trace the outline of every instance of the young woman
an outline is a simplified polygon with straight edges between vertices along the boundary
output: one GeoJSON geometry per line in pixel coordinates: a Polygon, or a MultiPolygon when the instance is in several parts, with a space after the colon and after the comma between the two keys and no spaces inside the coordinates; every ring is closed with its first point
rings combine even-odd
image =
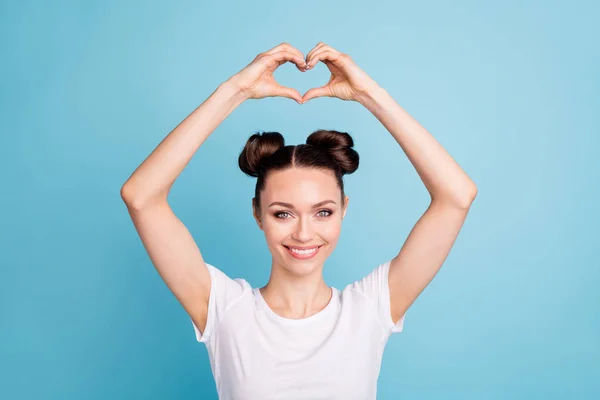
{"type": "Polygon", "coordinates": [[[220,85],[216,91],[169,134],[123,185],[121,193],[140,237],[157,271],[190,316],[198,341],[206,344],[220,399],[375,399],[382,354],[389,335],[402,330],[406,311],[437,273],[447,256],[464,222],[477,190],[474,183],[431,135],[410,116],[348,56],[321,42],[305,56],[289,44],[283,43],[257,57],[242,70],[220,85]],[[358,169],[359,158],[349,133],[321,130],[312,133],[305,144],[285,147],[283,138],[277,131],[251,135],[239,157],[239,165],[243,172],[258,179],[252,204],[257,224],[264,233],[272,259],[270,279],[264,288],[252,288],[244,278],[232,279],[219,269],[205,262],[190,233],[169,207],[167,196],[174,181],[212,131],[244,100],[281,95],[303,103],[313,98],[327,96],[358,102],[371,111],[393,136],[414,166],[431,196],[430,206],[412,230],[396,257],[375,267],[367,276],[339,290],[326,284],[322,274],[325,261],[336,246],[349,200],[344,193],[342,176],[358,169]],[[277,67],[289,60],[301,71],[307,71],[321,61],[331,70],[331,78],[325,86],[311,89],[303,96],[293,89],[280,86],[271,75],[277,67]]]}

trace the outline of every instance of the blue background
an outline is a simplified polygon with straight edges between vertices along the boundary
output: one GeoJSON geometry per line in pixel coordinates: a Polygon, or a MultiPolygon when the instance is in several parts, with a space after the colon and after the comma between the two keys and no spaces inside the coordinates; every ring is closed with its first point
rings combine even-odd
{"type": "MultiPolygon", "coordinates": [[[[196,342],[190,319],[153,268],[119,195],[122,184],[168,133],[222,83],[261,53],[285,41],[307,54],[320,40],[347,54],[432,133],[476,183],[480,192],[441,272],[408,311],[404,332],[389,338],[379,381],[379,399],[600,399],[600,267],[598,223],[600,67],[598,47],[600,7],[597,2],[537,1],[209,2],[5,2],[0,5],[0,172],[1,176],[0,285],[0,397],[4,399],[216,399],[216,393],[205,345],[196,342]]],[[[341,288],[395,255],[428,204],[428,194],[410,162],[385,128],[360,104],[329,98],[313,99],[303,106],[285,97],[243,102],[209,137],[173,186],[169,199],[175,212],[191,231],[207,261],[234,277],[245,277],[255,287],[267,282],[271,259],[262,234],[251,216],[251,200],[255,182],[237,168],[237,157],[249,135],[256,131],[279,130],[290,144],[303,143],[309,133],[319,128],[349,131],[361,157],[361,167],[344,181],[351,202],[340,240],[324,271],[327,284],[341,288]]],[[[304,74],[287,62],[274,73],[279,82],[303,92],[326,83],[329,73],[324,63],[304,74]]]]}

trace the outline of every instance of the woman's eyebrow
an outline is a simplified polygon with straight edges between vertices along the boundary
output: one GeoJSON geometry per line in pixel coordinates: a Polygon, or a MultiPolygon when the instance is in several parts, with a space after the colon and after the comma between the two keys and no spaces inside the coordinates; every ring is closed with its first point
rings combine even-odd
{"type": "MultiPolygon", "coordinates": [[[[267,207],[275,206],[273,205],[278,205],[292,209],[294,209],[294,207],[291,203],[279,202],[277,201],[272,203],[267,207]]],[[[329,203],[337,204],[336,203],[336,202],[332,200],[325,200],[320,202],[313,205],[312,208],[317,208],[329,203]]]]}

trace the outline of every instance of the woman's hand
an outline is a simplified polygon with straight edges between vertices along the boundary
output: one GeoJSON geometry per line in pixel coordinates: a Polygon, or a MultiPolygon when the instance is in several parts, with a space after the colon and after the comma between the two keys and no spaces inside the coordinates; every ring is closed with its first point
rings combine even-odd
{"type": "Polygon", "coordinates": [[[302,99],[302,103],[317,97],[335,97],[345,100],[359,101],[367,96],[370,92],[378,87],[378,84],[356,65],[349,55],[342,53],[323,43],[319,42],[307,55],[306,59],[309,69],[314,67],[318,61],[322,61],[332,73],[328,83],[321,87],[308,90],[304,95],[302,99]]]}
{"type": "Polygon", "coordinates": [[[242,70],[232,77],[232,82],[233,80],[247,99],[258,99],[279,96],[293,99],[300,103],[302,102],[302,95],[295,89],[279,85],[273,77],[273,72],[281,65],[289,61],[294,63],[301,72],[306,71],[306,65],[303,54],[299,50],[284,42],[270,50],[260,54],[249,64],[242,70]]]}

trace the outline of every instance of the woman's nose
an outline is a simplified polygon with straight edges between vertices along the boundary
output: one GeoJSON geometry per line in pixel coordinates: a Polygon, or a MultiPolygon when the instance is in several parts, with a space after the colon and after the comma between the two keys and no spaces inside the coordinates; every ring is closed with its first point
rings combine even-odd
{"type": "Polygon", "coordinates": [[[299,218],[295,228],[294,233],[292,236],[294,239],[303,242],[309,242],[314,236],[312,225],[310,221],[304,218],[299,218]]]}

